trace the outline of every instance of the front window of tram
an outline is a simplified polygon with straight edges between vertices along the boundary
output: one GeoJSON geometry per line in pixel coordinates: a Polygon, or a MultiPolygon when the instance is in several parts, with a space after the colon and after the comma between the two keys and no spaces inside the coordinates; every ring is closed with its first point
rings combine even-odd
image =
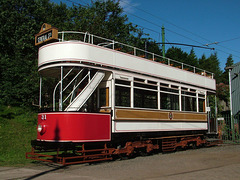
{"type": "MultiPolygon", "coordinates": [[[[42,112],[57,111],[64,111],[68,107],[87,85],[96,72],[95,70],[90,69],[86,68],[72,67],[63,67],[63,79],[61,82],[61,75],[59,74],[60,70],[58,68],[55,72],[54,69],[50,74],[49,72],[45,73],[45,76],[40,77],[40,93],[39,102],[42,112]],[[62,81],[62,86],[60,85],[62,81]]],[[[79,110],[75,110],[73,111],[92,112],[97,112],[97,91],[95,90],[79,110]]]]}

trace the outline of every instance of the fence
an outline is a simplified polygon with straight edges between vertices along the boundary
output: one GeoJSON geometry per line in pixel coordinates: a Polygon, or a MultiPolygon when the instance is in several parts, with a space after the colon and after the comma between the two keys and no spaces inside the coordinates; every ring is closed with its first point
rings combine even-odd
{"type": "Polygon", "coordinates": [[[238,115],[234,117],[232,117],[232,119],[230,114],[225,114],[224,117],[220,118],[218,118],[218,134],[220,139],[222,139],[224,143],[227,143],[240,144],[239,124],[240,115],[238,115]]]}

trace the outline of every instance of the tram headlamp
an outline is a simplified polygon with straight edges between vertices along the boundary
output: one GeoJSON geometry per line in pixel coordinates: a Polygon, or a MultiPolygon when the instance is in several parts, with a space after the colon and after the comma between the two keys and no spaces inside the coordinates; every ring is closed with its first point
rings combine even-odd
{"type": "Polygon", "coordinates": [[[40,123],[37,128],[37,130],[40,134],[43,129],[43,127],[40,123]]]}
{"type": "Polygon", "coordinates": [[[37,130],[40,134],[44,134],[46,131],[46,126],[42,124],[40,124],[37,126],[37,130]]]}

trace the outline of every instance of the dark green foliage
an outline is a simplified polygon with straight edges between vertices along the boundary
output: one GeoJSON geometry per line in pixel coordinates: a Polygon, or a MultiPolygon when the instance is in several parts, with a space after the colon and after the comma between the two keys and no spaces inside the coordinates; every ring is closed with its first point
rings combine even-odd
{"type": "Polygon", "coordinates": [[[188,55],[186,63],[195,67],[198,67],[198,58],[197,58],[193,48],[192,48],[189,54],[188,55]]]}
{"type": "Polygon", "coordinates": [[[47,23],[56,27],[60,30],[73,30],[93,33],[100,36],[125,42],[133,41],[134,37],[133,34],[138,30],[127,22],[127,16],[122,14],[123,11],[118,2],[107,0],[109,1],[97,1],[88,7],[76,6],[68,7],[63,3],[58,4],[52,3],[48,0],[2,0],[0,3],[0,20],[1,24],[0,35],[0,103],[7,105],[30,106],[34,103],[37,104],[39,81],[37,67],[37,47],[34,46],[34,35],[38,33],[42,24],[47,23]]]}
{"type": "Polygon", "coordinates": [[[0,99],[1,103],[8,105],[27,105],[31,104],[34,99],[33,94],[37,93],[37,86],[38,82],[37,71],[37,62],[36,58],[37,50],[34,46],[34,38],[33,34],[37,33],[36,29],[39,28],[37,23],[34,17],[35,13],[35,9],[37,9],[37,3],[33,0],[20,0],[16,1],[12,0],[4,0],[0,2],[0,13],[1,11],[0,20],[1,24],[0,37],[0,64],[1,68],[0,85],[0,99]]]}
{"type": "Polygon", "coordinates": [[[173,47],[171,48],[169,48],[166,53],[166,57],[170,58],[171,59],[176,60],[180,62],[186,63],[186,62],[188,55],[187,53],[182,51],[181,48],[173,47]]]}
{"type": "MultiPolygon", "coordinates": [[[[223,83],[228,84],[229,84],[229,70],[227,70],[225,69],[224,74],[223,72],[222,77],[223,83]]],[[[231,53],[227,59],[225,66],[226,69],[228,67],[233,66],[234,62],[231,53]]]]}

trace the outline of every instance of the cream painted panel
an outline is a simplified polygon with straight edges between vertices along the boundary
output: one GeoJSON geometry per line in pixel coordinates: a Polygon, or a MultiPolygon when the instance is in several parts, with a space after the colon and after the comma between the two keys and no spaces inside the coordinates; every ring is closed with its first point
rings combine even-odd
{"type": "Polygon", "coordinates": [[[60,61],[64,60],[69,61],[69,60],[74,61],[79,61],[83,60],[90,61],[99,62],[110,64],[114,64],[114,59],[113,57],[114,51],[106,51],[106,48],[104,48],[96,47],[92,45],[79,42],[65,42],[61,43],[54,43],[44,46],[43,47],[39,49],[39,59],[38,66],[40,66],[43,64],[56,61],[60,61]]]}
{"type": "Polygon", "coordinates": [[[141,131],[142,132],[161,131],[174,131],[193,130],[207,130],[207,123],[192,123],[186,122],[188,123],[182,122],[177,122],[179,123],[173,122],[169,123],[165,122],[114,122],[114,127],[115,127],[113,132],[137,132],[141,131]]]}

